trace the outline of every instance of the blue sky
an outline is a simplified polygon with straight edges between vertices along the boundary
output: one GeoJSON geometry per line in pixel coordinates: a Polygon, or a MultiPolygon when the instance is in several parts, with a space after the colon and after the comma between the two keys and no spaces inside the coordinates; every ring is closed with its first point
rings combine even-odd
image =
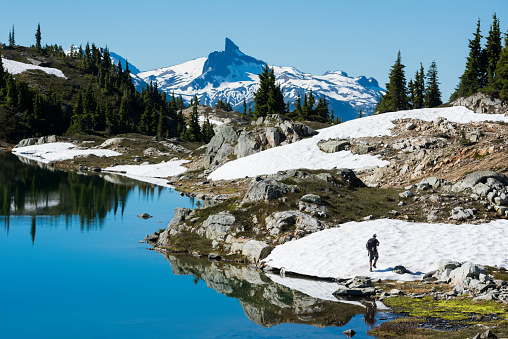
{"type": "Polygon", "coordinates": [[[174,65],[224,49],[224,41],[227,36],[236,43],[244,53],[265,61],[270,65],[293,66],[304,72],[322,74],[329,70],[342,70],[353,76],[363,75],[376,78],[383,88],[388,79],[388,73],[400,49],[407,79],[413,78],[421,63],[427,71],[432,60],[436,60],[443,98],[445,102],[458,82],[458,78],[463,72],[468,51],[468,42],[475,30],[477,20],[481,18],[483,35],[487,35],[493,14],[497,12],[503,34],[508,31],[508,1],[504,0],[376,1],[326,0],[304,1],[297,0],[217,1],[192,0],[182,1],[143,1],[91,0],[78,2],[58,0],[34,1],[5,1],[2,5],[3,16],[0,25],[0,41],[5,42],[14,24],[16,44],[30,45],[35,43],[35,31],[40,21],[43,44],[58,44],[66,48],[75,43],[84,45],[88,41],[102,47],[106,45],[113,51],[123,56],[142,71],[174,65]]]}

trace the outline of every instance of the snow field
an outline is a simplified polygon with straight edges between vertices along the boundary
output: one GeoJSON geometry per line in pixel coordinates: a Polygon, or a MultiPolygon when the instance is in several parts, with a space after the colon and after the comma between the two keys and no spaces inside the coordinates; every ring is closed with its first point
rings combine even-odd
{"type": "Polygon", "coordinates": [[[78,157],[82,157],[90,155],[94,155],[100,157],[104,156],[108,157],[121,155],[120,153],[109,150],[97,149],[80,149],[72,143],[57,142],[55,143],[48,143],[40,145],[34,145],[22,147],[17,147],[12,150],[12,153],[29,159],[45,163],[48,163],[54,161],[59,161],[71,159],[78,157]]]}
{"type": "Polygon", "coordinates": [[[30,69],[36,70],[40,70],[48,74],[51,74],[63,78],[67,78],[61,70],[55,68],[36,66],[37,65],[28,64],[7,59],[2,57],[2,63],[4,68],[8,73],[13,74],[18,74],[30,69]]]}
{"type": "Polygon", "coordinates": [[[508,220],[501,219],[480,225],[464,224],[460,225],[448,224],[413,223],[405,221],[388,219],[381,219],[372,221],[344,223],[338,227],[317,232],[306,237],[277,246],[264,261],[270,266],[292,272],[319,277],[348,278],[356,276],[369,276],[373,278],[396,280],[420,280],[425,273],[437,269],[440,259],[449,259],[461,262],[470,261],[477,264],[508,268],[508,248],[505,243],[508,238],[508,220]],[[376,232],[380,245],[378,249],[379,257],[377,268],[370,272],[365,242],[376,232]],[[393,267],[401,265],[413,273],[401,275],[392,272],[393,267]]]}
{"type": "Polygon", "coordinates": [[[305,168],[310,169],[323,169],[342,168],[359,169],[364,167],[377,166],[381,167],[387,165],[388,161],[381,160],[378,156],[368,155],[356,155],[347,150],[335,153],[326,153],[321,151],[317,145],[319,141],[337,138],[345,139],[350,138],[383,136],[391,135],[390,129],[396,125],[391,121],[398,119],[410,118],[431,121],[443,117],[452,122],[463,123],[485,121],[501,121],[508,122],[508,116],[497,114],[477,114],[461,106],[448,108],[433,108],[402,111],[369,116],[359,119],[352,120],[320,130],[317,135],[294,143],[269,149],[249,156],[231,161],[218,168],[207,177],[212,180],[231,179],[242,178],[246,176],[252,177],[265,174],[274,174],[282,170],[305,168]]]}

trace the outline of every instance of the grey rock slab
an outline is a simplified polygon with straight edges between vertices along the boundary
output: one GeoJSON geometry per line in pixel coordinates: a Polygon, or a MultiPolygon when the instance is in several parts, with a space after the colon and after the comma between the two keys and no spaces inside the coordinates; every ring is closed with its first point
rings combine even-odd
{"type": "Polygon", "coordinates": [[[314,194],[307,194],[303,196],[302,196],[301,200],[305,202],[317,204],[321,204],[321,196],[314,194]]]}

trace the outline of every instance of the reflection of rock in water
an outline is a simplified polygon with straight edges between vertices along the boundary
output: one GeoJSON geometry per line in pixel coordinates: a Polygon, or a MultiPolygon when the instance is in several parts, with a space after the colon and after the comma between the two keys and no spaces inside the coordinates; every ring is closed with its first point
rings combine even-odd
{"type": "Polygon", "coordinates": [[[181,255],[163,254],[171,265],[173,273],[177,275],[193,275],[196,279],[201,279],[210,287],[222,294],[239,299],[247,317],[254,322],[265,327],[269,327],[283,323],[293,323],[313,325],[317,327],[338,326],[346,325],[354,315],[364,313],[365,309],[361,306],[318,299],[304,294],[273,282],[260,271],[249,267],[221,262],[210,262],[181,255]]]}

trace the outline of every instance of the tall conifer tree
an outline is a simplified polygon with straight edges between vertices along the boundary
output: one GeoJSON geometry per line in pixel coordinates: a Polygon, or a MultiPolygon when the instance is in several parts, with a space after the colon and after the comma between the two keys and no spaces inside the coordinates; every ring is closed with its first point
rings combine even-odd
{"type": "Polygon", "coordinates": [[[376,108],[377,111],[381,113],[406,109],[409,107],[408,103],[406,83],[404,70],[405,66],[401,63],[401,54],[399,50],[395,64],[392,66],[389,77],[389,83],[386,84],[387,92],[380,99],[376,108]]]}
{"type": "Polygon", "coordinates": [[[425,90],[425,107],[431,108],[436,107],[442,104],[441,96],[441,92],[439,88],[439,84],[437,74],[437,66],[435,60],[434,60],[429,68],[427,75],[427,82],[425,90]]]}
{"type": "Polygon", "coordinates": [[[504,43],[504,47],[500,54],[499,60],[497,61],[496,68],[493,79],[491,83],[491,88],[498,94],[499,98],[504,100],[508,100],[508,35],[507,33],[504,43]]]}
{"type": "Polygon", "coordinates": [[[500,24],[495,13],[493,16],[493,22],[486,40],[486,47],[484,51],[483,56],[485,68],[485,78],[483,81],[483,87],[488,86],[492,83],[494,76],[497,64],[502,50],[501,37],[500,24]]]}
{"type": "Polygon", "coordinates": [[[36,43],[35,48],[39,50],[43,49],[42,48],[41,43],[41,36],[40,23],[39,23],[37,28],[35,36],[36,40],[36,43]]]}
{"type": "Polygon", "coordinates": [[[477,92],[481,87],[481,83],[482,63],[482,53],[480,27],[480,20],[477,21],[477,29],[473,39],[469,41],[469,47],[470,51],[466,63],[466,68],[463,74],[460,78],[460,81],[458,87],[452,95],[452,99],[460,97],[466,97],[477,92]]]}

